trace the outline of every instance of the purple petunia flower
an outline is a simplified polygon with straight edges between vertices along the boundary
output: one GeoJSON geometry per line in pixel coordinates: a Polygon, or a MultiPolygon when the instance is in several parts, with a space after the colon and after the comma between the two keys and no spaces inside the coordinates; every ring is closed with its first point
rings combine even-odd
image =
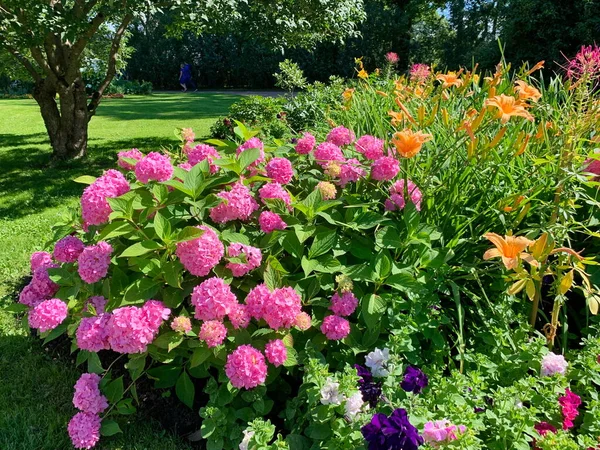
{"type": "Polygon", "coordinates": [[[382,413],[375,414],[372,419],[371,422],[361,428],[361,432],[368,443],[368,450],[416,450],[424,441],[422,437],[418,434],[418,430],[410,423],[405,409],[400,408],[395,410],[389,417],[382,413]]]}
{"type": "Polygon", "coordinates": [[[428,376],[419,369],[408,365],[404,374],[404,378],[401,384],[401,388],[407,392],[412,392],[415,394],[421,393],[424,388],[428,385],[428,376]]]}
{"type": "Polygon", "coordinates": [[[372,373],[365,367],[358,365],[353,366],[356,368],[358,376],[362,378],[359,381],[359,389],[362,395],[363,401],[369,403],[370,407],[374,408],[377,404],[382,394],[382,381],[374,381],[372,373]]]}

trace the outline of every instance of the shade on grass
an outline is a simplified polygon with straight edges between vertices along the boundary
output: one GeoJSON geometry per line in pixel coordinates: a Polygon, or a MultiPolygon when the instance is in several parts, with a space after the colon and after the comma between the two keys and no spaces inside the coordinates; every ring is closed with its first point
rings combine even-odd
{"type": "MultiPolygon", "coordinates": [[[[105,100],[90,124],[88,158],[49,170],[47,166],[51,150],[37,105],[33,100],[0,100],[0,306],[11,302],[15,289],[28,270],[28,257],[34,250],[39,250],[50,237],[50,227],[76,204],[84,186],[70,181],[83,174],[99,175],[103,169],[114,166],[116,152],[134,147],[146,152],[177,144],[176,127],[193,127],[198,137],[206,136],[216,117],[226,114],[229,105],[240,97],[224,94],[157,94],[152,96],[105,100]]],[[[0,450],[32,449],[49,450],[71,448],[65,425],[75,412],[71,402],[73,385],[80,373],[73,365],[55,360],[41,348],[41,342],[28,336],[10,314],[0,311],[0,450]]],[[[126,427],[123,435],[103,440],[99,449],[188,449],[188,445],[180,439],[166,433],[154,424],[137,422],[126,427]]]]}

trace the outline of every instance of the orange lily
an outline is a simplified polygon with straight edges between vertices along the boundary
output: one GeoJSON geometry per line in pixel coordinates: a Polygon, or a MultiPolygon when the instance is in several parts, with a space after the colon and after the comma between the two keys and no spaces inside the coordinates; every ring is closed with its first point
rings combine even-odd
{"type": "Polygon", "coordinates": [[[342,94],[343,99],[347,102],[351,100],[352,100],[353,95],[355,90],[354,88],[346,88],[344,92],[342,94]]]}
{"type": "Polygon", "coordinates": [[[501,257],[503,263],[508,270],[518,268],[519,259],[524,259],[529,261],[533,261],[531,257],[528,253],[523,252],[526,248],[534,242],[522,236],[505,236],[504,238],[495,233],[486,233],[483,236],[492,242],[496,247],[486,251],[483,256],[484,261],[497,257],[501,257]]]}
{"type": "Polygon", "coordinates": [[[391,123],[393,126],[397,126],[401,124],[404,118],[404,116],[402,112],[398,112],[391,110],[387,112],[389,116],[392,117],[391,123]]]}
{"type": "Polygon", "coordinates": [[[515,89],[519,96],[519,99],[524,100],[531,100],[536,103],[542,96],[539,90],[533,86],[529,85],[523,80],[519,80],[515,82],[516,86],[515,89]]]}
{"type": "Polygon", "coordinates": [[[441,87],[446,88],[453,86],[460,87],[463,85],[463,80],[459,79],[459,75],[455,72],[451,71],[446,74],[438,74],[435,79],[443,83],[441,87]]]}
{"type": "Polygon", "coordinates": [[[526,110],[524,105],[518,100],[511,96],[501,94],[485,100],[485,105],[489,107],[495,107],[499,109],[498,118],[501,118],[502,123],[508,122],[512,116],[519,116],[527,119],[533,121],[534,117],[526,110]]]}
{"type": "Polygon", "coordinates": [[[368,73],[363,69],[361,69],[358,73],[358,77],[362,79],[367,79],[368,77],[368,73]]]}
{"type": "Polygon", "coordinates": [[[423,133],[420,131],[414,132],[408,129],[402,130],[404,131],[394,133],[392,139],[392,143],[400,155],[405,158],[410,158],[415,156],[421,149],[424,142],[431,140],[433,136],[430,134],[423,133]]]}

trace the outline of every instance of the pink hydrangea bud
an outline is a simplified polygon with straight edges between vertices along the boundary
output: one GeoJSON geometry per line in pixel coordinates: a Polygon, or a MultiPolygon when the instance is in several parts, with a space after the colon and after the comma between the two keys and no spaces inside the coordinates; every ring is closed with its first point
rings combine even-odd
{"type": "Polygon", "coordinates": [[[294,325],[299,329],[303,331],[304,331],[308,330],[311,326],[312,324],[312,320],[310,315],[305,312],[301,312],[296,316],[295,320],[295,324],[294,325]]]}
{"type": "Polygon", "coordinates": [[[223,343],[227,335],[227,329],[223,323],[219,321],[215,320],[211,320],[203,323],[201,327],[199,335],[199,339],[205,341],[209,348],[215,347],[223,343]]]}
{"type": "Polygon", "coordinates": [[[113,249],[111,245],[101,240],[98,244],[86,247],[84,249],[78,258],[78,272],[83,281],[89,284],[95,283],[106,276],[110,265],[110,259],[113,249]]]}
{"type": "Polygon", "coordinates": [[[43,251],[35,252],[31,255],[30,261],[31,271],[32,272],[41,267],[45,267],[46,268],[52,266],[54,263],[51,255],[47,252],[43,251]]]}
{"type": "Polygon", "coordinates": [[[139,161],[144,157],[143,153],[138,150],[136,147],[128,151],[122,151],[118,153],[118,160],[117,165],[127,170],[135,170],[135,164],[131,164],[123,159],[125,158],[132,159],[139,161]]]}
{"type": "Polygon", "coordinates": [[[220,159],[220,156],[216,148],[206,144],[197,144],[188,154],[188,160],[192,167],[193,166],[206,159],[208,161],[211,175],[215,173],[219,170],[219,167],[213,164],[214,160],[220,159]]]}
{"type": "Polygon", "coordinates": [[[248,311],[247,305],[239,304],[235,304],[228,315],[229,319],[231,323],[235,329],[244,329],[249,325],[251,317],[248,311]]]}
{"type": "Polygon", "coordinates": [[[270,199],[279,199],[283,201],[289,208],[291,204],[291,199],[290,195],[285,188],[284,188],[278,183],[268,183],[259,188],[259,195],[262,202],[266,204],[265,200],[270,199]]]}
{"type": "Polygon", "coordinates": [[[330,142],[324,142],[319,144],[314,152],[314,156],[317,163],[323,168],[327,167],[330,162],[335,162],[340,163],[345,161],[345,158],[343,154],[341,149],[336,145],[330,142]]]}
{"type": "Polygon", "coordinates": [[[259,208],[258,204],[253,197],[251,191],[241,183],[235,183],[230,191],[223,190],[216,195],[224,201],[210,210],[210,216],[213,221],[217,223],[224,223],[235,220],[247,221],[253,212],[259,208]]]}
{"type": "Polygon", "coordinates": [[[291,287],[285,287],[276,289],[272,292],[263,306],[263,318],[271,328],[276,330],[282,328],[291,328],[295,323],[297,315],[301,312],[302,303],[300,295],[291,287]]]}
{"type": "Polygon", "coordinates": [[[306,154],[310,153],[313,149],[316,143],[316,139],[311,133],[305,132],[302,138],[298,139],[295,149],[298,154],[306,154]]]}
{"type": "Polygon", "coordinates": [[[336,188],[334,184],[329,182],[322,181],[318,183],[317,188],[318,189],[320,190],[322,198],[325,200],[328,200],[335,199],[337,193],[336,188]]]}
{"type": "Polygon", "coordinates": [[[179,316],[175,317],[171,323],[171,327],[174,331],[182,333],[187,333],[192,330],[192,326],[190,318],[185,316],[179,316]]]}
{"type": "Polygon", "coordinates": [[[242,257],[247,261],[244,263],[234,263],[230,262],[225,266],[232,271],[233,276],[238,277],[243,276],[252,270],[261,266],[260,265],[262,260],[262,253],[260,249],[255,247],[250,246],[239,243],[231,243],[227,251],[229,257],[242,257]]]}
{"type": "Polygon", "coordinates": [[[350,145],[354,141],[355,137],[354,133],[350,130],[342,126],[339,126],[332,129],[327,136],[327,141],[334,144],[338,146],[350,145]]]}
{"type": "Polygon", "coordinates": [[[357,151],[363,154],[366,159],[375,160],[383,156],[384,156],[384,141],[373,136],[369,135],[364,135],[357,140],[354,145],[357,151]]]}

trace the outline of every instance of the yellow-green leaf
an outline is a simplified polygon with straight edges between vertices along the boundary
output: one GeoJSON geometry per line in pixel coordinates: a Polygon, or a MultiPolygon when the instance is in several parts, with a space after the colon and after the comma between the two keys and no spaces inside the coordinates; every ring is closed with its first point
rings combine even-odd
{"type": "Polygon", "coordinates": [[[508,294],[513,295],[515,295],[525,288],[526,284],[528,280],[527,279],[523,279],[514,283],[508,290],[508,294]]]}
{"type": "Polygon", "coordinates": [[[574,272],[575,271],[571,270],[564,275],[560,283],[559,290],[560,293],[564,295],[565,293],[569,291],[573,283],[574,276],[574,272]]]}

